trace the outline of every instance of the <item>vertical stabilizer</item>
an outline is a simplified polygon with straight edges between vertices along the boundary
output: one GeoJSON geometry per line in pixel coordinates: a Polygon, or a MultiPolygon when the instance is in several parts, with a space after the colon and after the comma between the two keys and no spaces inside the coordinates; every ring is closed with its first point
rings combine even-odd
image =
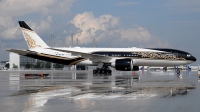
{"type": "Polygon", "coordinates": [[[36,48],[48,48],[48,46],[35,32],[23,21],[19,21],[19,24],[21,28],[22,32],[26,42],[27,42],[27,44],[29,48],[29,49],[36,48]]]}

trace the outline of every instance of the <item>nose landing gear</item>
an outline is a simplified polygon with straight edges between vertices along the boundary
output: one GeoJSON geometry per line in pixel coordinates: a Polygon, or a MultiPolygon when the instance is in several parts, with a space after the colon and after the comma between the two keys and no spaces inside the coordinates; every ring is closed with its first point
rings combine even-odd
{"type": "Polygon", "coordinates": [[[183,78],[181,76],[180,69],[180,67],[179,69],[176,65],[174,68],[175,68],[175,72],[178,78],[183,78]]]}

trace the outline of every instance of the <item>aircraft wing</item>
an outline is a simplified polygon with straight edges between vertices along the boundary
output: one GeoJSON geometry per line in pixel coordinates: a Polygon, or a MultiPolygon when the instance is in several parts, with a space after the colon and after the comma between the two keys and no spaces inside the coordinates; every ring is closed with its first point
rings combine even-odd
{"type": "Polygon", "coordinates": [[[94,54],[86,53],[79,52],[67,50],[60,49],[54,48],[48,48],[46,49],[51,49],[57,51],[71,53],[73,55],[84,58],[88,59],[92,61],[98,62],[102,61],[100,62],[108,62],[113,58],[106,56],[102,56],[94,54]]]}

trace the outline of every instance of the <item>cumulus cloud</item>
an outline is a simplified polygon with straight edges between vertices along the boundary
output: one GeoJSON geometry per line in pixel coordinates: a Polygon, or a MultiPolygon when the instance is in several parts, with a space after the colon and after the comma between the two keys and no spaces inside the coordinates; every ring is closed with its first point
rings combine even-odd
{"type": "Polygon", "coordinates": [[[48,15],[51,14],[65,14],[70,11],[70,8],[74,0],[58,0],[60,1],[54,0],[37,1],[35,0],[5,0],[1,2],[0,3],[0,13],[3,15],[10,15],[17,16],[32,13],[38,12],[44,14],[48,15]]]}
{"type": "MultiPolygon", "coordinates": [[[[48,19],[46,20],[45,20],[41,19],[40,22],[36,23],[39,25],[37,26],[42,26],[41,29],[45,27],[49,27],[49,24],[47,24],[48,21],[48,23],[52,21],[52,16],[48,16],[51,15],[68,15],[70,12],[70,8],[72,4],[75,0],[58,0],[60,1],[54,0],[37,1],[35,0],[4,0],[0,2],[0,30],[1,30],[0,34],[0,38],[3,39],[17,39],[21,38],[19,35],[18,27],[17,22],[17,18],[30,14],[35,15],[35,14],[43,16],[43,18],[48,19]]],[[[36,27],[32,20],[27,23],[31,23],[34,27],[36,27]]]]}
{"type": "MultiPolygon", "coordinates": [[[[18,39],[23,38],[22,33],[21,35],[21,31],[18,24],[16,26],[15,24],[11,22],[12,24],[8,26],[5,26],[0,33],[0,38],[3,39],[18,39]]],[[[31,20],[26,22],[30,27],[31,25],[31,28],[37,32],[41,32],[45,31],[51,27],[51,18],[49,15],[46,20],[42,20],[37,22],[31,21],[31,20]]]]}
{"type": "Polygon", "coordinates": [[[131,41],[148,41],[151,37],[150,33],[144,28],[140,26],[137,28],[133,28],[125,30],[121,30],[120,32],[122,36],[122,38],[127,39],[131,41]]]}
{"type": "MultiPolygon", "coordinates": [[[[76,15],[72,21],[71,22],[77,29],[77,33],[74,34],[74,39],[78,38],[81,43],[90,44],[94,42],[94,37],[96,41],[96,42],[100,44],[103,46],[107,45],[108,46],[115,46],[120,47],[135,46],[135,45],[139,46],[142,44],[149,45],[146,47],[151,46],[158,46],[167,47],[171,46],[166,42],[163,42],[157,38],[152,36],[147,29],[142,27],[143,26],[138,26],[133,28],[125,29],[121,29],[120,26],[120,19],[117,17],[113,16],[109,14],[105,15],[102,15],[98,17],[94,17],[93,13],[91,12],[84,12],[84,13],[76,15]],[[137,43],[135,44],[132,43],[137,43]]],[[[68,41],[69,43],[72,39],[68,37],[68,41]]]]}
{"type": "Polygon", "coordinates": [[[79,29],[79,32],[74,35],[75,38],[77,38],[87,44],[88,43],[90,43],[94,40],[91,38],[98,38],[96,37],[102,33],[104,33],[108,30],[113,29],[119,25],[119,18],[113,16],[108,14],[107,15],[103,15],[98,18],[95,18],[92,12],[84,12],[84,13],[76,15],[72,21],[71,22],[75,27],[79,29]]]}
{"type": "Polygon", "coordinates": [[[27,22],[28,25],[31,26],[32,29],[37,32],[43,32],[50,28],[51,26],[51,16],[48,16],[46,20],[42,20],[38,22],[30,21],[27,22]]]}
{"type": "Polygon", "coordinates": [[[17,26],[16,28],[14,21],[13,23],[13,18],[11,17],[1,16],[1,13],[0,15],[0,30],[1,30],[0,34],[0,38],[8,39],[12,39],[15,38],[15,35],[17,31],[17,26]]]}

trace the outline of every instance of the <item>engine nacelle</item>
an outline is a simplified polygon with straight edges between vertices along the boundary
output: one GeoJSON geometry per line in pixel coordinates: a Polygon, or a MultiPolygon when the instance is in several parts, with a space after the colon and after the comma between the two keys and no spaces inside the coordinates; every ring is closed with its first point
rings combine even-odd
{"type": "Polygon", "coordinates": [[[139,69],[139,67],[138,66],[134,66],[133,64],[133,60],[131,59],[116,59],[115,62],[112,62],[111,65],[113,67],[117,70],[124,71],[138,71],[139,69]]]}

